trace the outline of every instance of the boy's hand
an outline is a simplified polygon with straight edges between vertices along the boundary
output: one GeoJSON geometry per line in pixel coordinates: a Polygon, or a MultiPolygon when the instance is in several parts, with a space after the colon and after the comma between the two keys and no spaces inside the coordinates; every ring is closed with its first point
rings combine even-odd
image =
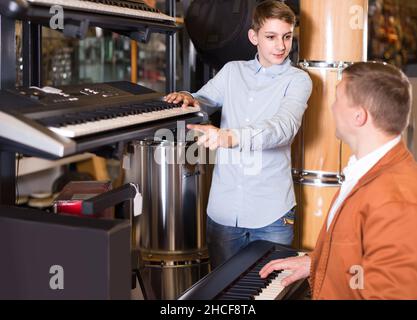
{"type": "Polygon", "coordinates": [[[282,286],[287,286],[298,280],[306,278],[310,275],[310,271],[311,259],[309,256],[303,256],[299,257],[293,257],[285,259],[280,259],[271,261],[263,267],[259,273],[261,278],[266,278],[270,273],[274,271],[287,270],[293,271],[292,275],[285,278],[281,281],[282,286]]]}
{"type": "Polygon", "coordinates": [[[199,101],[195,99],[190,95],[184,92],[173,92],[164,97],[164,101],[168,102],[169,103],[174,103],[176,104],[182,102],[182,108],[185,108],[189,106],[198,107],[200,107],[199,101]]]}
{"type": "Polygon", "coordinates": [[[230,130],[224,129],[220,129],[214,126],[210,125],[187,125],[187,128],[193,130],[203,133],[203,135],[199,137],[197,143],[211,150],[215,150],[218,148],[232,148],[238,145],[238,137],[230,130]]]}

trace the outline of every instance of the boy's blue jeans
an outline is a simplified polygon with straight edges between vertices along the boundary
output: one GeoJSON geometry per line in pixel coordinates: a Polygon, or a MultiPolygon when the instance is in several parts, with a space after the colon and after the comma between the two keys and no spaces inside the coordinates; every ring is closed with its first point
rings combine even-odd
{"type": "Polygon", "coordinates": [[[255,229],[225,226],[218,224],[208,217],[207,218],[207,237],[208,247],[212,269],[214,269],[237,253],[241,249],[251,242],[258,240],[264,240],[288,246],[293,242],[293,226],[295,218],[295,208],[294,208],[281,218],[266,227],[255,229]]]}

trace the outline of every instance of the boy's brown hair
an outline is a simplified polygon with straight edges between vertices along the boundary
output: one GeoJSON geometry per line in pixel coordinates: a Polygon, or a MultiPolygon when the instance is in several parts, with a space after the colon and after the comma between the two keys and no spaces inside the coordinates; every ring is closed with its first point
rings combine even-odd
{"type": "Polygon", "coordinates": [[[252,28],[256,33],[261,28],[267,19],[278,19],[288,23],[294,26],[296,25],[296,16],[292,10],[287,5],[280,1],[274,0],[268,0],[264,1],[257,5],[254,11],[252,22],[252,28]]]}
{"type": "Polygon", "coordinates": [[[405,74],[400,70],[394,66],[382,63],[368,62],[360,62],[354,64],[343,71],[343,77],[346,81],[346,88],[347,96],[354,105],[359,105],[367,109],[371,115],[377,128],[378,128],[389,134],[398,135],[402,133],[407,126],[411,110],[412,98],[411,84],[405,74]]]}

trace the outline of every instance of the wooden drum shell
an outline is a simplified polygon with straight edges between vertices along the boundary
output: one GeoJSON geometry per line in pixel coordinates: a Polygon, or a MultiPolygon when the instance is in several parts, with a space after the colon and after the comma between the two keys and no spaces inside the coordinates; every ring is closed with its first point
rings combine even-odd
{"type": "Polygon", "coordinates": [[[339,78],[341,70],[337,68],[316,68],[314,67],[305,69],[309,74],[313,82],[313,89],[312,94],[308,102],[308,107],[305,113],[302,126],[293,144],[292,151],[293,169],[300,170],[338,175],[343,168],[347,165],[351,153],[349,147],[336,138],[336,128],[331,109],[336,97],[336,87],[340,80],[339,78]]]}
{"type": "Polygon", "coordinates": [[[294,142],[292,149],[295,187],[297,198],[297,219],[295,227],[295,238],[294,245],[299,248],[308,249],[313,249],[320,231],[327,215],[332,199],[340,187],[341,177],[341,171],[347,164],[351,153],[348,146],[338,140],[335,135],[335,125],[331,111],[331,107],[335,99],[336,86],[340,78],[340,71],[350,63],[367,60],[367,50],[368,0],[300,0],[300,50],[299,55],[300,61],[304,61],[303,66],[310,75],[313,82],[313,90],[300,132],[294,142]]]}
{"type": "Polygon", "coordinates": [[[324,223],[328,213],[328,211],[334,196],[338,190],[338,188],[332,187],[321,187],[299,184],[295,184],[295,189],[297,204],[295,229],[294,244],[293,242],[294,247],[303,249],[304,250],[314,250],[318,235],[324,223]]]}
{"type": "Polygon", "coordinates": [[[338,61],[351,62],[366,61],[367,57],[367,50],[368,0],[300,0],[301,11],[300,18],[300,60],[333,62],[338,61]]]}
{"type": "Polygon", "coordinates": [[[292,152],[295,186],[297,201],[297,217],[294,246],[308,250],[314,248],[319,233],[327,215],[332,199],[340,187],[341,171],[347,164],[350,157],[349,147],[336,138],[336,128],[331,109],[336,97],[336,86],[340,82],[342,69],[333,67],[307,67],[303,69],[308,72],[313,82],[313,89],[304,118],[302,127],[292,146],[292,152]]]}

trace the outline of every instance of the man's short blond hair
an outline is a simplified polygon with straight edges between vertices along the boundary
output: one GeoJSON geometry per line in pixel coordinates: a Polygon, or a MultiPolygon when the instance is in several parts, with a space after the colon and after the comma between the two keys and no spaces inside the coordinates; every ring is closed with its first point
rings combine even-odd
{"type": "Polygon", "coordinates": [[[411,85],[406,75],[400,70],[392,65],[376,62],[360,62],[354,64],[343,71],[343,77],[346,81],[346,93],[352,104],[366,108],[373,118],[376,127],[388,134],[399,135],[405,130],[408,125],[411,110],[412,100],[412,90],[411,85]]]}
{"type": "Polygon", "coordinates": [[[293,26],[297,25],[296,24],[296,16],[292,10],[287,5],[280,1],[274,0],[268,0],[264,1],[257,5],[254,11],[252,23],[252,29],[256,32],[258,32],[260,28],[264,25],[265,21],[269,19],[276,19],[284,21],[293,26]]]}

